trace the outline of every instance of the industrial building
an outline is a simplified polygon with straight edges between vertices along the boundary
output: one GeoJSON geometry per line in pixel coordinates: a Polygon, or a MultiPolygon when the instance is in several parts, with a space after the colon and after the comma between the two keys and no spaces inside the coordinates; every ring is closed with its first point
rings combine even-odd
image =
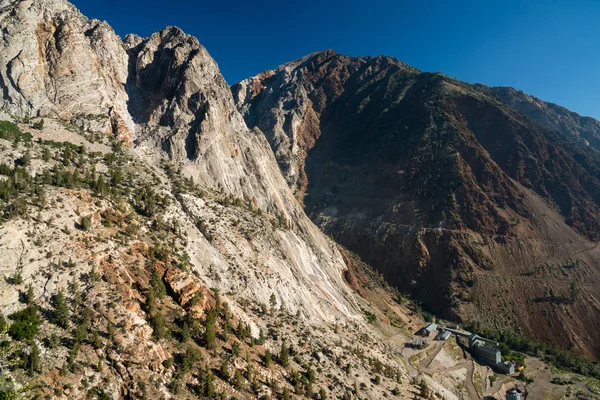
{"type": "Polygon", "coordinates": [[[436,337],[435,340],[441,341],[445,341],[451,336],[451,332],[442,328],[439,333],[436,337]]]}
{"type": "Polygon", "coordinates": [[[429,322],[426,326],[426,327],[421,330],[422,335],[425,336],[429,336],[436,331],[438,327],[437,324],[433,323],[434,322],[429,322]]]}
{"type": "Polygon", "coordinates": [[[523,400],[527,399],[528,395],[526,391],[524,391],[520,385],[516,384],[514,388],[507,390],[505,394],[505,399],[508,400],[523,400]]]}
{"type": "Polygon", "coordinates": [[[509,389],[506,393],[506,400],[521,400],[521,394],[515,389],[509,389]]]}
{"type": "Polygon", "coordinates": [[[417,339],[406,343],[405,346],[407,347],[419,349],[425,347],[425,341],[421,339],[417,339]]]}
{"type": "Polygon", "coordinates": [[[468,339],[469,350],[473,357],[497,370],[502,373],[510,375],[515,372],[515,362],[502,362],[501,352],[498,347],[498,343],[495,341],[481,337],[476,334],[446,327],[441,328],[448,332],[453,333],[459,337],[463,337],[468,339]]]}

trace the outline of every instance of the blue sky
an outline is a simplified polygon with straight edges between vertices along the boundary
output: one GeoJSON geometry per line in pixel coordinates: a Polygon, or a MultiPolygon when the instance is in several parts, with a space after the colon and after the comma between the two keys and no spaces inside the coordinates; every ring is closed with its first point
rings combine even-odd
{"type": "Polygon", "coordinates": [[[198,38],[216,60],[227,81],[232,84],[239,80],[312,52],[330,48],[340,53],[351,55],[390,55],[424,71],[439,71],[464,81],[515,87],[544,100],[560,104],[581,114],[600,118],[600,0],[505,0],[501,1],[439,0],[344,0],[267,1],[263,0],[173,0],[169,2],[152,0],[71,0],[87,16],[108,21],[121,37],[130,32],[146,36],[169,25],[175,25],[198,38]]]}

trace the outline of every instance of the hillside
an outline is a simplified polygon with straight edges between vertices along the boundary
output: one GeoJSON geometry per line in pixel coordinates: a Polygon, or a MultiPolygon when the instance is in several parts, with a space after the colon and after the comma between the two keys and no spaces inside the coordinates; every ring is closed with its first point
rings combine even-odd
{"type": "MultiPolygon", "coordinates": [[[[365,314],[384,315],[343,280],[350,270],[337,246],[310,221],[288,187],[265,138],[259,131],[249,129],[236,109],[230,91],[215,62],[197,39],[172,26],[143,39],[132,34],[121,40],[106,22],[89,19],[64,0],[2,1],[0,12],[3,40],[0,50],[1,119],[0,126],[0,274],[0,395],[12,398],[145,398],[252,397],[305,398],[319,396],[380,398],[393,392],[402,397],[420,389],[407,375],[402,358],[365,314]]],[[[394,332],[404,338],[423,321],[402,305],[388,312],[406,322],[394,332]]],[[[392,302],[393,293],[383,287],[378,294],[392,302]]],[[[368,275],[360,281],[372,285],[368,275]]]]}
{"type": "Polygon", "coordinates": [[[600,322],[597,266],[600,255],[595,245],[600,227],[600,157],[596,150],[551,124],[542,125],[514,108],[516,104],[500,97],[501,90],[467,84],[436,73],[423,73],[390,57],[349,57],[327,51],[310,55],[234,85],[232,89],[238,107],[249,126],[258,126],[270,143],[289,184],[311,217],[323,230],[382,272],[391,284],[420,300],[427,309],[441,316],[487,328],[535,337],[546,343],[573,349],[597,359],[600,355],[597,339],[600,322]],[[570,288],[578,295],[572,298],[570,288]]]}

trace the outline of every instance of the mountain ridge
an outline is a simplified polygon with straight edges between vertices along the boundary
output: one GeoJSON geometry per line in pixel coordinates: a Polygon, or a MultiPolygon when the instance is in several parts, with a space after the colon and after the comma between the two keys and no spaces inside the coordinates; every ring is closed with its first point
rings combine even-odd
{"type": "MultiPolygon", "coordinates": [[[[598,354],[571,333],[557,333],[554,339],[540,332],[545,329],[525,314],[508,319],[492,317],[496,312],[480,313],[489,307],[473,296],[489,270],[502,277],[525,274],[538,263],[567,263],[566,255],[590,246],[587,240],[598,239],[598,153],[570,131],[557,129],[557,124],[540,124],[500,96],[502,90],[461,82],[439,73],[423,73],[381,58],[354,58],[323,51],[301,62],[293,62],[232,86],[234,97],[249,126],[256,126],[266,135],[287,179],[310,216],[321,228],[382,272],[390,282],[415,296],[439,314],[497,328],[514,322],[523,333],[570,346],[577,342],[583,352],[598,354]],[[545,240],[548,245],[528,247],[529,254],[522,254],[525,240],[545,240]]],[[[596,254],[589,254],[584,268],[596,278],[596,254]]],[[[537,305],[530,307],[535,319],[549,311],[537,305]]],[[[579,324],[581,330],[594,302],[595,293],[579,324]]],[[[527,304],[532,300],[519,296],[527,304]]]]}

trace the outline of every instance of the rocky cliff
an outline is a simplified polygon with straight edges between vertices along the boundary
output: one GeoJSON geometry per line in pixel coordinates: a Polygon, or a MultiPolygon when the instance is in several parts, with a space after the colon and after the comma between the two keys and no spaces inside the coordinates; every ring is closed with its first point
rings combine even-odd
{"type": "Polygon", "coordinates": [[[278,396],[287,390],[308,397],[322,386],[339,397],[353,390],[358,375],[368,382],[373,360],[387,385],[363,389],[363,396],[377,398],[400,383],[399,394],[411,388],[397,353],[389,353],[389,343],[365,320],[364,310],[380,313],[351,290],[342,276],[349,271],[338,247],[309,220],[288,187],[269,145],[259,129],[250,130],[236,108],[230,90],[216,64],[197,39],[172,26],[143,39],[132,34],[121,40],[105,22],[88,19],[65,0],[2,1],[0,11],[1,34],[0,63],[3,120],[0,124],[0,192],[3,215],[0,238],[0,264],[5,278],[0,285],[0,330],[4,345],[0,359],[2,393],[26,392],[60,398],[106,397],[115,398],[188,398],[207,395],[278,396]],[[317,362],[332,373],[316,378],[310,365],[317,362]],[[289,352],[290,361],[279,352],[289,352]]]}
{"type": "MultiPolygon", "coordinates": [[[[598,313],[594,312],[600,293],[596,290],[598,253],[594,245],[600,226],[600,155],[565,129],[558,130],[559,118],[528,118],[523,114],[526,110],[501,95],[503,90],[471,85],[434,73],[423,73],[389,57],[349,57],[327,51],[313,54],[241,82],[231,87],[237,103],[249,126],[258,126],[268,139],[287,178],[311,217],[320,227],[382,272],[392,284],[417,297],[431,310],[440,315],[500,330],[515,331],[555,345],[578,348],[582,352],[597,358],[599,348],[584,337],[597,337],[598,313]],[[569,285],[585,287],[582,299],[569,305],[569,285]],[[574,258],[578,260],[577,269],[568,270],[574,258]],[[553,266],[547,271],[539,268],[543,265],[553,266]]],[[[568,125],[578,136],[587,137],[579,128],[581,121],[568,125]]]]}

